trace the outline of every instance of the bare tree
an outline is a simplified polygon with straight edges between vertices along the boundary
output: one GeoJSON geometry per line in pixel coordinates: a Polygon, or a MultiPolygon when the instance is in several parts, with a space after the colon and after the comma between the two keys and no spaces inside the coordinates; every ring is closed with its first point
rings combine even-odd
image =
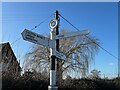
{"type": "MultiPolygon", "coordinates": [[[[66,76],[71,73],[75,72],[79,75],[84,76],[86,76],[89,68],[89,63],[93,60],[95,55],[98,51],[98,49],[99,49],[97,44],[99,44],[99,40],[94,37],[93,37],[89,35],[87,37],[83,35],[81,36],[74,37],[63,39],[60,40],[60,44],[59,48],[60,52],[66,55],[67,59],[68,60],[59,60],[59,76],[58,78],[62,79],[62,76],[66,76]]],[[[37,45],[35,45],[31,51],[27,53],[26,52],[25,59],[25,64],[24,68],[27,69],[34,69],[42,72],[43,71],[45,70],[43,69],[47,69],[47,71],[49,71],[50,65],[50,59],[49,54],[50,56],[50,50],[48,48],[37,45]]],[[[68,31],[66,30],[61,30],[62,35],[63,34],[68,33],[68,31]]]]}
{"type": "Polygon", "coordinates": [[[94,79],[99,79],[101,74],[101,71],[99,71],[95,69],[94,68],[91,72],[91,78],[94,79]]]}

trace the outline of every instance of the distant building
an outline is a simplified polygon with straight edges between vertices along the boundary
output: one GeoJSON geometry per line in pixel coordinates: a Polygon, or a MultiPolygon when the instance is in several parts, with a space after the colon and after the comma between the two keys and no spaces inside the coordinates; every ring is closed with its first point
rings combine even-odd
{"type": "Polygon", "coordinates": [[[18,62],[16,57],[9,43],[2,43],[4,44],[0,44],[0,67],[1,71],[0,69],[2,76],[2,77],[5,76],[12,76],[12,77],[16,76],[20,76],[21,68],[19,62],[18,62]]]}

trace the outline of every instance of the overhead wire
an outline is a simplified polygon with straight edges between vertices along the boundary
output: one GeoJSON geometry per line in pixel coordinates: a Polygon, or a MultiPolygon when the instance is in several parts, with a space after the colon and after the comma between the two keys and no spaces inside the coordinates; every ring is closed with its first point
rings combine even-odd
{"type": "MultiPolygon", "coordinates": [[[[103,50],[110,55],[116,59],[119,59],[117,57],[107,50],[98,44],[94,42],[96,45],[97,45],[103,50]]],[[[78,31],[81,31],[69,21],[60,14],[58,15],[60,16],[67,22],[72,26],[78,31]]],[[[30,30],[33,30],[39,26],[52,16],[54,14],[51,15],[45,19],[33,28],[30,30]]],[[[12,42],[11,45],[13,44],[22,38],[23,37],[19,37],[19,38],[12,42]]],[[[92,41],[94,41],[92,39],[85,35],[86,37],[92,41]]]]}
{"type": "MultiPolygon", "coordinates": [[[[110,55],[111,56],[118,60],[120,58],[118,58],[110,52],[98,44],[94,42],[94,43],[104,51],[110,55]]],[[[60,14],[58,15],[62,18],[68,23],[72,26],[78,31],[81,31],[69,21],[60,14]]],[[[93,40],[92,39],[85,35],[85,36],[93,42],[93,40]]]]}
{"type": "Polygon", "coordinates": [[[33,28],[31,30],[35,29],[36,28],[46,21],[48,19],[51,17],[52,17],[53,14],[50,15],[50,16],[45,19],[33,28]]]}
{"type": "MultiPolygon", "coordinates": [[[[39,25],[33,26],[35,27],[31,29],[31,31],[35,29],[47,20],[51,17],[52,17],[53,14],[52,14],[46,18],[38,24],[39,25]]],[[[11,45],[12,45],[21,39],[23,37],[19,37],[19,38],[12,42],[11,45]]]]}

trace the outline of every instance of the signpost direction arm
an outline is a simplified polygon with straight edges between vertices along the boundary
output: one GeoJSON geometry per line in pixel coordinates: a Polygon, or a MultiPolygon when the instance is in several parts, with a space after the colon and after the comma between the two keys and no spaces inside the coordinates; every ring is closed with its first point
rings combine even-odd
{"type": "Polygon", "coordinates": [[[57,51],[56,52],[56,57],[60,59],[64,60],[68,59],[66,57],[66,55],[64,55],[64,54],[57,51]]]}
{"type": "Polygon", "coordinates": [[[56,39],[61,39],[73,37],[84,35],[86,35],[90,33],[90,31],[88,30],[81,30],[83,31],[72,32],[64,34],[58,35],[57,34],[56,39]]]}
{"type": "Polygon", "coordinates": [[[34,32],[30,31],[26,29],[21,33],[24,40],[34,43],[40,45],[51,48],[53,48],[53,41],[48,38],[38,34],[34,32]]]}

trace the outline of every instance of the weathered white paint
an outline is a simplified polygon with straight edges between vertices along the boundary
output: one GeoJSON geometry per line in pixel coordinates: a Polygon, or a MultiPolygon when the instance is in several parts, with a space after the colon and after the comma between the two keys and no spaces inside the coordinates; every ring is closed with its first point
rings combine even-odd
{"type": "Polygon", "coordinates": [[[90,33],[90,31],[88,30],[83,30],[81,31],[74,32],[66,33],[67,34],[56,35],[56,39],[61,39],[73,37],[84,35],[86,35],[90,33]]]}
{"type": "Polygon", "coordinates": [[[21,33],[24,40],[29,41],[36,44],[41,45],[46,47],[53,48],[53,41],[48,38],[38,34],[34,32],[30,31],[26,29],[21,33]]]}
{"type": "Polygon", "coordinates": [[[57,51],[56,50],[56,55],[55,56],[60,59],[65,60],[67,59],[65,55],[64,54],[57,51]]]}
{"type": "Polygon", "coordinates": [[[50,38],[52,41],[52,48],[50,48],[50,56],[55,56],[56,55],[55,50],[56,48],[55,47],[56,39],[55,41],[56,33],[55,31],[51,31],[50,34],[50,38]]]}
{"type": "Polygon", "coordinates": [[[51,86],[55,86],[56,84],[56,71],[54,70],[50,70],[50,84],[51,86]]]}

